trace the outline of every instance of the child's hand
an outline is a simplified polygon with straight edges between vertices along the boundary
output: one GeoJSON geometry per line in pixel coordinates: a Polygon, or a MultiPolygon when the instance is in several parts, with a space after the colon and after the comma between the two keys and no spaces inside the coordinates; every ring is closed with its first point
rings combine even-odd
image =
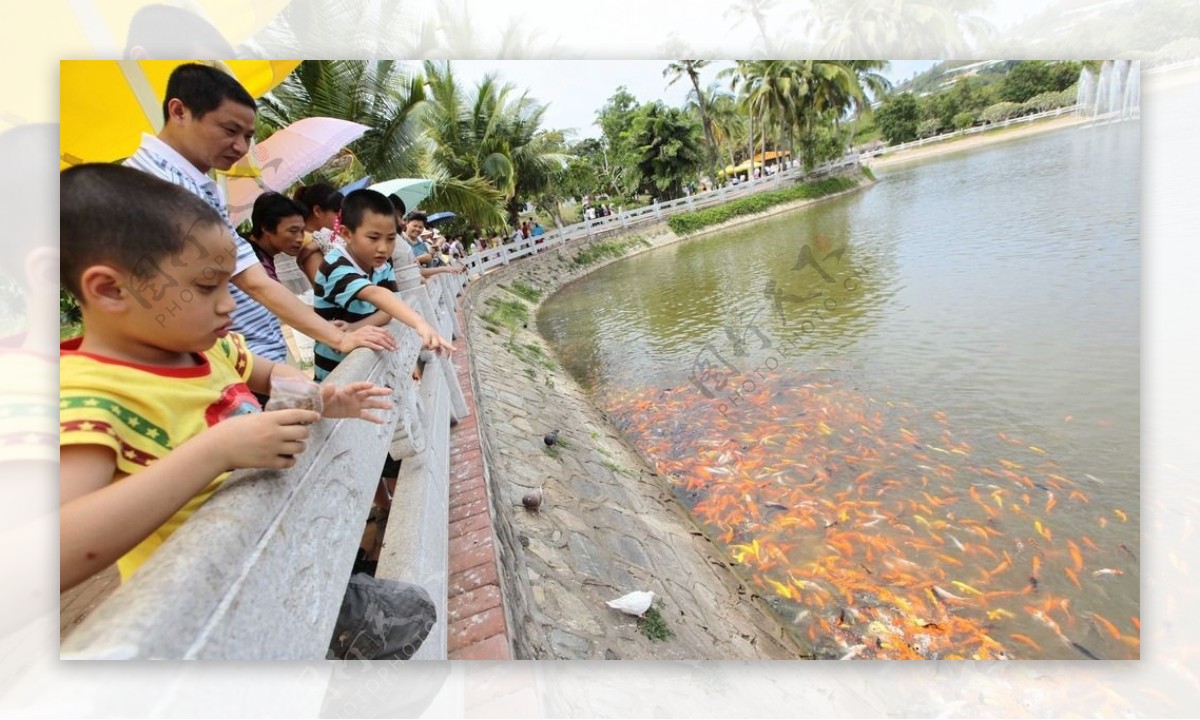
{"type": "Polygon", "coordinates": [[[321,386],[322,399],[324,407],[323,418],[357,418],[380,424],[384,423],[382,419],[368,412],[369,409],[391,409],[392,403],[387,399],[392,392],[389,388],[376,386],[368,381],[361,381],[338,387],[327,384],[321,386]]]}
{"type": "Polygon", "coordinates": [[[364,347],[374,350],[395,350],[398,346],[394,337],[385,328],[370,326],[365,326],[353,331],[343,333],[337,348],[338,352],[346,354],[359,347],[364,347]]]}
{"type": "Polygon", "coordinates": [[[450,342],[438,334],[436,330],[426,322],[422,322],[418,327],[414,328],[420,337],[424,348],[440,353],[443,349],[450,355],[453,351],[453,347],[450,342]]]}
{"type": "Polygon", "coordinates": [[[302,454],[310,431],[308,426],[318,421],[321,417],[312,410],[289,409],[284,410],[246,414],[224,420],[197,437],[211,443],[215,452],[223,456],[224,466],[228,468],[289,468],[295,465],[295,456],[302,454]]]}

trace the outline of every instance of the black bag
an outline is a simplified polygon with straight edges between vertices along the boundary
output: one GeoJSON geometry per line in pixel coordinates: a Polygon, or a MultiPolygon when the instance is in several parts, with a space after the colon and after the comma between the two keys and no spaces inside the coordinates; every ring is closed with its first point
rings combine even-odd
{"type": "Polygon", "coordinates": [[[427,637],[437,621],[436,607],[427,592],[417,585],[377,578],[359,572],[351,577],[336,623],[327,659],[404,660],[410,659],[427,637]]]}

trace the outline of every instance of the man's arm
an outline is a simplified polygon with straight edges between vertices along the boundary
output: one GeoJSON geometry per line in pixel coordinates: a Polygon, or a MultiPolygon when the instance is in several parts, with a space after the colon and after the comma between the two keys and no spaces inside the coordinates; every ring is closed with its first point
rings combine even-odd
{"type": "Polygon", "coordinates": [[[383,329],[374,327],[365,327],[350,333],[339,329],[319,316],[313,309],[302,302],[283,285],[271,279],[259,264],[255,264],[233,277],[232,282],[294,329],[343,353],[348,353],[358,347],[366,347],[375,350],[394,350],[397,346],[395,339],[383,329]]]}

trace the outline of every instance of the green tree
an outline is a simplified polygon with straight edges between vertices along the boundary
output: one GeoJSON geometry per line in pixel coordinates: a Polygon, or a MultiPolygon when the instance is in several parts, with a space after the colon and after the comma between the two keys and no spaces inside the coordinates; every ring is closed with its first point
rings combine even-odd
{"type": "Polygon", "coordinates": [[[597,112],[597,122],[603,131],[597,159],[606,188],[611,194],[625,198],[633,197],[641,182],[638,166],[638,155],[631,133],[639,107],[637,99],[623,86],[619,86],[614,93],[597,112]]]}
{"type": "Polygon", "coordinates": [[[910,92],[885,98],[880,108],[875,111],[874,121],[889,144],[896,144],[910,141],[916,139],[920,120],[919,106],[916,99],[910,92]]]}
{"type": "Polygon", "coordinates": [[[1057,92],[1067,89],[1078,80],[1082,65],[1076,62],[1021,61],[1003,79],[1000,91],[1000,99],[1011,102],[1022,103],[1037,95],[1048,92],[1057,92]]]}
{"type": "Polygon", "coordinates": [[[643,105],[635,117],[630,133],[631,141],[639,156],[637,167],[642,178],[642,190],[656,190],[656,196],[664,192],[673,197],[682,197],[685,182],[692,179],[705,160],[699,137],[700,130],[682,109],[668,107],[660,101],[643,105]]]}
{"type": "MultiPolygon", "coordinates": [[[[428,100],[424,115],[427,146],[433,162],[451,176],[465,181],[482,179],[500,194],[509,222],[515,220],[525,201],[534,199],[550,184],[555,173],[565,165],[567,159],[553,137],[547,136],[540,127],[546,108],[510,83],[501,83],[495,75],[487,75],[469,92],[460,87],[449,64],[426,61],[425,72],[428,84],[428,100]]],[[[481,216],[472,220],[480,225],[493,224],[481,216]]]]}
{"type": "Polygon", "coordinates": [[[304,117],[331,117],[362,123],[371,128],[363,137],[351,144],[338,160],[315,172],[310,179],[320,179],[342,184],[369,174],[379,180],[403,177],[426,177],[435,183],[430,202],[486,225],[503,218],[500,208],[504,196],[484,179],[457,176],[435,160],[429,151],[424,113],[426,101],[425,80],[420,74],[405,75],[394,61],[339,60],[335,61],[304,61],[270,94],[260,100],[258,136],[263,137],[304,117]]]}
{"type": "Polygon", "coordinates": [[[704,133],[706,144],[708,169],[710,178],[715,181],[716,174],[717,152],[711,120],[709,116],[708,99],[702,90],[699,80],[699,71],[711,62],[707,60],[681,60],[670,63],[663,71],[663,76],[670,78],[668,86],[673,84],[685,75],[689,78],[693,88],[691,95],[699,116],[704,133]]]}

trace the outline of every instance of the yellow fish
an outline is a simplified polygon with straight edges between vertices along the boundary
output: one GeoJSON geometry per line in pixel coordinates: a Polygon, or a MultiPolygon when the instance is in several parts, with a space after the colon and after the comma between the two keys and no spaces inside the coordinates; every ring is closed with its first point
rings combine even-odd
{"type": "Polygon", "coordinates": [[[968,593],[981,596],[984,594],[977,589],[965,583],[958,581],[951,581],[951,584],[968,593]]]}
{"type": "Polygon", "coordinates": [[[1047,454],[1046,451],[1038,447],[1030,445],[1032,446],[1028,446],[1030,450],[1036,453],[1044,455],[1047,454]]]}

